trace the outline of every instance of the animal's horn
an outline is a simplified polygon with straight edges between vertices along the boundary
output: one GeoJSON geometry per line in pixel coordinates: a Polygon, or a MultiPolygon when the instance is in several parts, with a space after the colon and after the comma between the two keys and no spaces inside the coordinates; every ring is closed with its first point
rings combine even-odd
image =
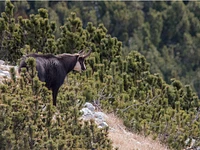
{"type": "Polygon", "coordinates": [[[84,58],[88,57],[91,53],[92,51],[91,47],[88,53],[83,55],[84,58]]]}
{"type": "Polygon", "coordinates": [[[82,54],[83,52],[83,50],[81,50],[77,53],[82,54]]]}

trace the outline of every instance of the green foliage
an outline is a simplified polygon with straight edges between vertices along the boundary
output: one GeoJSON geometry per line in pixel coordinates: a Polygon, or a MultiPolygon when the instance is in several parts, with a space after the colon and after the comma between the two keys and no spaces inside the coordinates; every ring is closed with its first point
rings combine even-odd
{"type": "Polygon", "coordinates": [[[6,1],[5,12],[3,12],[1,13],[0,22],[0,40],[1,38],[0,45],[1,49],[0,53],[0,57],[5,60],[10,61],[11,61],[12,64],[14,59],[15,60],[18,59],[21,55],[20,48],[19,50],[21,43],[21,38],[19,35],[20,30],[18,24],[16,24],[15,20],[13,17],[13,12],[14,6],[10,1],[6,1]]]}
{"type": "Polygon", "coordinates": [[[193,88],[199,93],[200,82],[198,73],[199,71],[199,35],[200,29],[199,16],[199,3],[194,1],[184,2],[185,1],[173,2],[158,2],[154,1],[148,2],[108,2],[104,1],[90,2],[81,2],[41,1],[34,2],[33,1],[14,1],[15,8],[9,1],[1,1],[0,12],[3,12],[0,19],[1,47],[0,58],[9,60],[12,64],[16,64],[16,60],[20,58],[25,53],[20,51],[20,48],[23,48],[25,44],[29,45],[38,52],[47,53],[77,52],[78,50],[90,47],[93,42],[97,48],[95,51],[102,51],[101,58],[110,60],[114,56],[120,55],[121,51],[111,45],[105,47],[106,43],[110,43],[114,42],[112,37],[104,39],[107,34],[117,37],[124,45],[123,52],[125,55],[134,50],[138,51],[144,55],[148,62],[152,64],[150,71],[153,73],[160,73],[169,85],[171,78],[176,78],[185,84],[191,84],[193,88]],[[80,32],[72,32],[72,30],[82,30],[82,26],[85,27],[89,34],[84,30],[80,32]],[[55,36],[60,41],[55,43],[55,36]],[[109,52],[109,56],[104,54],[109,52]],[[63,35],[60,34],[60,25],[61,31],[63,35]],[[40,37],[45,33],[43,38],[40,37]],[[10,23],[7,24],[7,19],[10,23]],[[82,21],[78,18],[80,17],[82,21]],[[30,20],[26,18],[31,18],[30,20]]]}
{"type": "MultiPolygon", "coordinates": [[[[192,14],[187,11],[192,9],[192,4],[198,8],[196,3],[190,2],[187,5],[181,2],[163,2],[159,3],[153,2],[146,3],[140,2],[66,2],[42,2],[30,3],[30,9],[37,8],[43,6],[55,7],[56,12],[61,16],[68,17],[62,20],[59,27],[57,22],[52,22],[50,18],[57,18],[51,16],[53,9],[48,10],[43,8],[39,9],[35,14],[28,14],[30,19],[26,19],[20,16],[14,19],[13,6],[8,0],[5,4],[6,8],[2,14],[0,19],[1,45],[1,58],[16,64],[18,59],[24,54],[35,52],[46,53],[75,53],[82,49],[87,50],[92,47],[92,55],[86,60],[87,70],[81,74],[75,73],[70,73],[67,80],[59,91],[57,108],[52,105],[51,93],[45,88],[44,83],[41,83],[36,76],[35,63],[34,59],[30,58],[27,62],[29,67],[28,71],[22,70],[20,79],[16,79],[16,74],[13,69],[10,70],[11,80],[5,79],[3,84],[0,85],[0,120],[0,149],[98,149],[112,149],[111,142],[108,138],[108,128],[102,129],[98,129],[93,121],[88,122],[84,122],[80,119],[81,115],[80,110],[85,101],[93,102],[103,109],[108,112],[113,112],[123,119],[124,123],[129,130],[148,136],[150,134],[157,138],[171,148],[178,149],[186,148],[185,139],[196,139],[195,147],[199,145],[200,127],[199,113],[200,103],[198,97],[193,91],[192,87],[181,82],[176,77],[185,73],[187,77],[189,75],[183,71],[188,69],[189,62],[195,60],[188,72],[192,72],[191,69],[198,69],[198,63],[195,46],[198,46],[199,31],[198,22],[192,14]],[[116,36],[120,39],[126,39],[122,42],[130,48],[125,51],[122,50],[122,43],[117,38],[111,36],[110,33],[116,36]],[[87,12],[94,12],[93,7],[87,8],[91,3],[95,6],[97,15],[91,14],[87,12]],[[185,68],[178,69],[178,73],[174,71],[174,66],[181,66],[182,62],[185,68]],[[84,14],[78,10],[77,5],[82,6],[81,10],[87,10],[84,14]],[[86,20],[89,17],[92,22],[85,23],[80,20],[86,20]],[[151,71],[156,71],[160,69],[159,74],[152,74],[151,71]],[[69,8],[59,10],[63,5],[69,8]],[[195,55],[188,56],[188,50],[195,55]],[[101,20],[105,20],[104,24],[98,24],[101,20]],[[75,10],[70,14],[68,9],[75,10]],[[151,60],[151,67],[148,62],[151,60]],[[122,21],[117,24],[117,20],[122,21]],[[78,16],[84,16],[81,19],[78,16]],[[193,16],[192,19],[187,16],[193,16]],[[164,55],[164,59],[160,58],[164,55]],[[167,83],[163,80],[166,79],[167,83]]],[[[194,81],[197,81],[198,75],[194,77],[194,81]]],[[[194,86],[198,87],[197,82],[194,86]]]]}
{"type": "Polygon", "coordinates": [[[6,7],[5,12],[2,12],[0,20],[1,43],[1,52],[0,57],[5,60],[10,61],[10,63],[15,64],[16,64],[17,60],[24,54],[27,54],[23,51],[21,51],[21,48],[25,48],[25,45],[29,45],[31,49],[35,49],[37,53],[38,52],[55,53],[56,51],[56,47],[52,45],[55,43],[55,39],[53,33],[55,29],[55,23],[49,21],[48,19],[48,15],[47,10],[43,9],[39,9],[38,12],[39,14],[35,15],[31,14],[29,19],[23,19],[21,15],[18,18],[18,22],[13,16],[13,9],[14,7],[10,1],[6,1],[6,7]]]}
{"type": "Polygon", "coordinates": [[[30,48],[36,50],[36,52],[53,53],[55,53],[57,49],[56,48],[54,42],[55,44],[55,39],[53,33],[55,30],[55,24],[54,22],[50,22],[48,18],[48,13],[46,9],[41,8],[41,9],[38,10],[38,14],[36,15],[31,14],[30,17],[30,19],[23,19],[20,15],[18,18],[19,23],[21,32],[20,31],[20,35],[22,39],[23,44],[21,48],[23,48],[24,45],[30,45],[30,48]]]}
{"type": "MultiPolygon", "coordinates": [[[[79,110],[82,105],[82,99],[78,100],[80,94],[76,93],[75,87],[71,86],[68,87],[71,92],[64,94],[59,98],[58,109],[52,105],[51,94],[44,84],[37,79],[35,72],[35,60],[31,58],[27,60],[27,64],[29,64],[29,72],[22,70],[22,75],[20,79],[13,78],[9,81],[5,81],[3,85],[1,85],[0,92],[0,104],[1,110],[0,117],[1,121],[0,126],[0,137],[1,141],[0,145],[0,149],[70,149],[112,149],[111,142],[107,137],[108,132],[108,128],[102,129],[98,129],[94,121],[86,122],[80,121],[81,114],[79,110]],[[33,81],[29,83],[27,79],[33,81]]],[[[12,68],[10,72],[14,74],[12,68]]]]}
{"type": "Polygon", "coordinates": [[[79,50],[86,47],[83,46],[86,41],[86,34],[82,28],[82,23],[80,19],[81,18],[76,17],[76,15],[75,13],[71,13],[71,16],[67,19],[67,23],[63,26],[61,28],[61,36],[58,40],[58,48],[60,53],[65,53],[63,52],[70,53],[74,53],[78,50],[79,50]]]}

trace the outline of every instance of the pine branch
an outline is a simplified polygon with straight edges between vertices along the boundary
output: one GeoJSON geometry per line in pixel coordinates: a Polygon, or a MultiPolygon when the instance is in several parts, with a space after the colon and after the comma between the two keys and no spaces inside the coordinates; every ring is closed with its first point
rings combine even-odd
{"type": "MultiPolygon", "coordinates": [[[[145,104],[149,104],[157,98],[161,96],[162,95],[158,95],[154,96],[152,99],[148,99],[149,97],[148,95],[147,98],[146,100],[148,100],[143,104],[147,103],[145,104]]],[[[132,107],[142,105],[141,103],[139,104],[134,104],[127,107],[121,110],[123,111],[123,112],[127,110],[132,107]]]]}
{"type": "Polygon", "coordinates": [[[105,93],[104,95],[104,91],[106,88],[105,86],[99,93],[98,91],[98,96],[97,100],[94,100],[93,103],[95,107],[102,111],[100,104],[100,101],[104,99],[107,99],[114,98],[112,94],[109,94],[108,97],[105,93]]]}

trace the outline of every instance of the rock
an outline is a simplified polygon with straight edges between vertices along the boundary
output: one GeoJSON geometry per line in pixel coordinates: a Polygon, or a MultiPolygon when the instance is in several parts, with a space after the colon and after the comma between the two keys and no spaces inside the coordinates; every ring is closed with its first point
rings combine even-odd
{"type": "Polygon", "coordinates": [[[196,141],[195,139],[192,139],[190,147],[193,147],[196,141]]]}
{"type": "Polygon", "coordinates": [[[82,108],[80,111],[83,113],[82,118],[83,120],[87,120],[94,119],[94,115],[92,111],[90,109],[86,108],[82,108]]]}
{"type": "Polygon", "coordinates": [[[10,74],[9,70],[10,72],[10,68],[14,67],[14,68],[16,72],[16,77],[18,78],[19,77],[18,73],[17,69],[18,71],[18,67],[16,66],[14,66],[4,65],[5,62],[2,60],[0,60],[0,83],[4,83],[2,82],[5,78],[10,79],[11,78],[10,74]]]}
{"type": "Polygon", "coordinates": [[[95,120],[96,125],[97,123],[98,128],[103,128],[108,126],[108,123],[107,125],[106,120],[108,117],[105,113],[101,112],[95,112],[95,107],[90,103],[86,102],[84,106],[85,107],[80,110],[83,114],[81,118],[82,118],[82,119],[87,121],[92,119],[95,120]]]}
{"type": "Polygon", "coordinates": [[[95,111],[95,107],[91,104],[92,103],[86,102],[84,106],[85,107],[92,111],[93,113],[95,111]]]}
{"type": "Polygon", "coordinates": [[[188,137],[187,140],[185,142],[186,146],[189,142],[190,140],[188,137]]]}
{"type": "MultiPolygon", "coordinates": [[[[192,138],[190,139],[191,138],[187,138],[185,142],[186,145],[190,143],[188,142],[191,142],[189,147],[187,148],[192,149],[194,147],[195,147],[196,140],[192,138]]],[[[195,148],[197,149],[195,150],[200,150],[200,146],[199,146],[195,148]]]]}
{"type": "Polygon", "coordinates": [[[108,117],[105,113],[101,112],[95,112],[94,114],[96,118],[100,119],[101,120],[105,121],[108,117]]]}
{"type": "Polygon", "coordinates": [[[101,125],[100,123],[98,127],[101,128],[108,127],[108,124],[106,122],[102,122],[101,125]]]}
{"type": "Polygon", "coordinates": [[[6,71],[0,70],[0,75],[2,76],[6,76],[10,78],[10,74],[9,71],[6,71]]]}
{"type": "Polygon", "coordinates": [[[5,62],[6,61],[0,60],[0,65],[3,65],[5,62]]]}

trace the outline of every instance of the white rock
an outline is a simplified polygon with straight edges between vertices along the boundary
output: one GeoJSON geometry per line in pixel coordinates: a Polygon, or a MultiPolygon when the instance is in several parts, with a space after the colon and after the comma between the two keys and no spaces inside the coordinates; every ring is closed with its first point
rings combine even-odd
{"type": "Polygon", "coordinates": [[[95,123],[98,125],[102,123],[103,121],[103,120],[96,118],[95,119],[95,123]]]}
{"type": "Polygon", "coordinates": [[[188,137],[187,140],[185,142],[186,146],[189,142],[190,140],[188,137]]]}
{"type": "Polygon", "coordinates": [[[103,127],[108,127],[108,124],[105,122],[103,122],[99,125],[103,127]]]}
{"type": "Polygon", "coordinates": [[[0,72],[0,76],[4,77],[5,76],[6,76],[4,73],[3,74],[1,70],[0,72]]]}
{"type": "Polygon", "coordinates": [[[102,123],[98,125],[98,128],[101,128],[108,127],[108,124],[106,122],[102,122],[102,123]]]}
{"type": "Polygon", "coordinates": [[[95,112],[95,108],[91,103],[87,102],[86,102],[84,106],[85,107],[80,110],[83,113],[81,118],[84,120],[87,120],[85,121],[93,119],[97,125],[99,129],[100,128],[103,128],[108,126],[109,125],[105,122],[108,117],[105,113],[101,112],[95,112]]]}
{"type": "Polygon", "coordinates": [[[95,112],[94,114],[96,118],[100,119],[101,120],[105,121],[108,117],[105,113],[101,112],[95,112]]]}
{"type": "Polygon", "coordinates": [[[4,71],[5,70],[9,71],[11,67],[12,67],[14,66],[5,65],[1,65],[1,69],[2,67],[4,71]]]}
{"type": "Polygon", "coordinates": [[[92,103],[86,102],[84,106],[85,107],[92,111],[93,113],[95,111],[95,107],[91,104],[92,103]]]}
{"type": "Polygon", "coordinates": [[[194,143],[195,145],[196,140],[194,139],[192,139],[190,147],[193,147],[194,143]]]}
{"type": "Polygon", "coordinates": [[[0,60],[0,65],[3,65],[5,62],[6,61],[0,60]]]}
{"type": "Polygon", "coordinates": [[[2,71],[2,73],[9,77],[10,77],[10,73],[7,71],[2,71]]]}
{"type": "Polygon", "coordinates": [[[94,115],[92,111],[87,108],[82,108],[80,111],[83,113],[82,117],[85,121],[86,120],[94,119],[94,115]]]}

